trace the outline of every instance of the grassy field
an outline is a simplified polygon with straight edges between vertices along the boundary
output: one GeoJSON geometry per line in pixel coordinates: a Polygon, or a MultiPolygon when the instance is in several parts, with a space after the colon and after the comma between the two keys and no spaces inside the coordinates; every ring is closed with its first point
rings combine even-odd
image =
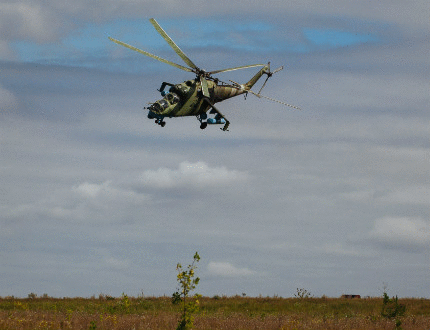
{"type": "MultiPolygon", "coordinates": [[[[267,298],[233,297],[215,297],[211,298],[207,297],[200,298],[200,310],[195,319],[194,329],[233,329],[318,329],[396,329],[395,320],[381,316],[383,302],[382,298],[349,299],[335,298],[267,298]]],[[[118,298],[101,295],[97,298],[41,298],[35,297],[24,299],[10,297],[0,298],[0,329],[90,329],[176,329],[179,316],[179,306],[172,305],[170,297],[128,297],[124,295],[118,298]]],[[[408,299],[399,299],[399,303],[406,307],[406,314],[400,318],[402,329],[430,330],[430,299],[408,299]]]]}

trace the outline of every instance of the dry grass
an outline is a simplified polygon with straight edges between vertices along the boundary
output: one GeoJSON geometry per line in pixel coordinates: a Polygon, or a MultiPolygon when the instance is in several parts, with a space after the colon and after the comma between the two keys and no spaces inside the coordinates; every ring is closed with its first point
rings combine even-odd
{"type": "MultiPolygon", "coordinates": [[[[223,329],[227,330],[266,329],[356,329],[364,330],[373,329],[395,329],[394,321],[381,318],[382,298],[374,298],[349,300],[345,299],[323,298],[298,299],[294,298],[253,298],[235,297],[211,298],[203,297],[201,301],[200,313],[196,316],[194,329],[223,329]]],[[[8,298],[0,298],[0,329],[86,329],[137,329],[176,329],[178,317],[177,308],[170,303],[170,298],[165,297],[133,298],[115,298],[100,296],[100,299],[69,298],[65,299],[43,298],[24,299],[8,298]]],[[[406,315],[401,318],[403,330],[430,330],[430,299],[400,299],[400,303],[406,305],[406,315]]]]}

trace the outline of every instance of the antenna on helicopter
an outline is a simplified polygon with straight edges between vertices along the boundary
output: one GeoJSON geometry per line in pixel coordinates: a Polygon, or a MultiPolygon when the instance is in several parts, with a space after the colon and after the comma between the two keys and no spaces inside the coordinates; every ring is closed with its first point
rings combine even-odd
{"type": "Polygon", "coordinates": [[[258,97],[259,98],[263,98],[279,103],[284,105],[298,110],[302,110],[301,108],[284,102],[278,100],[262,95],[258,93],[253,92],[252,90],[249,90],[247,91],[254,95],[258,97]]]}

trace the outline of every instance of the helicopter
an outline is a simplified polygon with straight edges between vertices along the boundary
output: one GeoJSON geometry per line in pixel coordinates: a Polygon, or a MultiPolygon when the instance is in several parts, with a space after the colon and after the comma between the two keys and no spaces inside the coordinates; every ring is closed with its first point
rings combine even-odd
{"type": "Polygon", "coordinates": [[[196,77],[178,84],[174,84],[167,82],[163,82],[158,90],[163,98],[155,102],[149,103],[149,106],[144,108],[148,110],[148,119],[155,119],[155,123],[163,127],[166,125],[165,118],[181,117],[186,116],[195,116],[200,123],[200,128],[204,129],[209,125],[224,125],[220,130],[227,131],[230,124],[228,120],[214,104],[239,95],[245,94],[245,99],[249,92],[260,98],[262,97],[296,109],[301,109],[295,106],[264,96],[260,94],[270,77],[275,73],[283,69],[283,65],[272,72],[270,70],[270,61],[267,65],[261,64],[254,64],[212,71],[207,72],[194,64],[166,33],[153,17],[150,21],[156,30],[183,61],[187,66],[180,65],[135,47],[113,38],[109,37],[110,40],[120,45],[187,72],[195,73],[196,77]],[[247,83],[240,84],[230,80],[230,83],[223,82],[217,78],[212,77],[214,74],[254,67],[262,67],[247,83]],[[263,75],[267,77],[258,93],[250,90],[263,75]]]}

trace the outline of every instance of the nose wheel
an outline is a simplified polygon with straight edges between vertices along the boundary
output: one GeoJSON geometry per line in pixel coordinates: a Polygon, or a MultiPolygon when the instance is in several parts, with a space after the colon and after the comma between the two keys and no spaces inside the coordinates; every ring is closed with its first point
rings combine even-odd
{"type": "Polygon", "coordinates": [[[206,128],[208,124],[207,122],[202,122],[200,126],[200,127],[202,130],[206,128]]]}
{"type": "Polygon", "coordinates": [[[161,126],[162,127],[164,127],[166,124],[166,122],[161,119],[157,119],[156,118],[155,123],[161,126]]]}

